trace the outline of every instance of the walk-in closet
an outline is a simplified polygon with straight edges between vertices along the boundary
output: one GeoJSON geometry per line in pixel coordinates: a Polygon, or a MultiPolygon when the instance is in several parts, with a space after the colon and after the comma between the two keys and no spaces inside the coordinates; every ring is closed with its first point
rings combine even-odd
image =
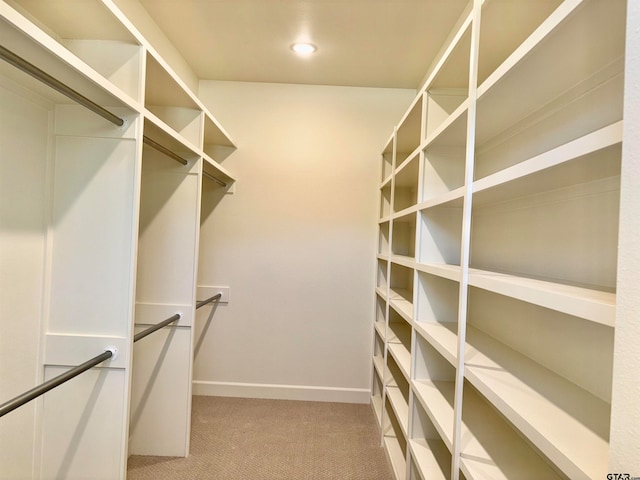
{"type": "Polygon", "coordinates": [[[640,193],[640,3],[630,0],[361,0],[266,2],[258,0],[0,0],[0,480],[195,478],[319,478],[369,480],[587,480],[640,478],[640,193]],[[296,57],[294,41],[315,42],[305,57],[296,57]]]}

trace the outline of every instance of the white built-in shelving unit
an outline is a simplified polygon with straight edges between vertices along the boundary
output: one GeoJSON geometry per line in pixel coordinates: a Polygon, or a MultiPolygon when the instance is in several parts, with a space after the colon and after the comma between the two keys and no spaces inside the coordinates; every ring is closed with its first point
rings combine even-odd
{"type": "Polygon", "coordinates": [[[372,404],[381,427],[382,440],[397,479],[594,479],[607,477],[609,452],[613,365],[618,254],[626,28],[626,0],[474,0],[465,5],[422,86],[382,152],[374,341],[372,404]]]}
{"type": "Polygon", "coordinates": [[[108,345],[117,347],[117,356],[3,418],[0,427],[0,478],[125,478],[128,454],[187,456],[189,448],[191,376],[202,192],[219,201],[236,180],[220,163],[235,147],[226,131],[112,0],[64,1],[0,0],[0,45],[124,120],[124,125],[116,126],[4,61],[0,62],[0,118],[2,186],[1,277],[2,305],[1,392],[4,401],[102,352],[108,345]],[[180,312],[179,321],[133,345],[133,334],[180,312]],[[173,153],[179,161],[158,151],[157,144],[173,153]],[[19,341],[25,348],[10,347],[19,341]]]}

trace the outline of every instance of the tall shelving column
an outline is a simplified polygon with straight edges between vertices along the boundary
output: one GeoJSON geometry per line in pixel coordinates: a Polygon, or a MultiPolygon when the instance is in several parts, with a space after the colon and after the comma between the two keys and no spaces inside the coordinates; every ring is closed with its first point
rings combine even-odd
{"type": "MultiPolygon", "coordinates": [[[[48,118],[48,127],[32,137],[33,146],[44,146],[33,174],[42,179],[42,228],[37,235],[45,248],[38,271],[31,271],[43,289],[12,297],[11,304],[30,302],[41,305],[40,319],[28,319],[30,337],[41,345],[39,358],[27,360],[35,369],[23,372],[32,387],[98,355],[108,347],[116,347],[118,355],[24,407],[23,411],[9,413],[27,420],[19,429],[31,425],[32,444],[19,443],[16,447],[30,450],[18,451],[3,439],[3,454],[22,459],[16,464],[8,457],[9,470],[2,469],[0,476],[11,478],[124,478],[126,466],[130,366],[139,178],[138,134],[141,124],[139,106],[141,59],[141,45],[99,2],[84,2],[72,16],[48,3],[29,4],[1,2],[1,45],[125,121],[122,127],[113,124],[3,62],[1,72],[21,86],[8,87],[42,109],[41,119],[48,118]]],[[[9,177],[20,185],[26,196],[34,193],[20,176],[9,177]]],[[[24,113],[9,106],[2,116],[19,117],[24,113]]],[[[12,422],[2,422],[2,436],[11,435],[12,422]]],[[[20,357],[7,359],[7,363],[22,369],[20,357]]],[[[17,278],[25,274],[21,267],[17,269],[17,278]]],[[[6,146],[17,140],[8,136],[6,146]]],[[[21,235],[19,226],[11,235],[21,235]]],[[[2,392],[22,393],[12,388],[2,392]]],[[[35,204],[25,203],[26,211],[35,204]]]]}
{"type": "MultiPolygon", "coordinates": [[[[619,201],[623,131],[625,1],[565,0],[506,2],[489,0],[475,3],[475,15],[464,12],[420,93],[425,99],[417,209],[401,210],[401,216],[418,213],[415,263],[399,252],[391,255],[390,264],[415,269],[415,284],[407,478],[519,478],[598,478],[606,476],[608,466],[610,417],[619,407],[611,396],[616,297],[616,266],[625,260],[617,257],[619,201]],[[597,30],[601,33],[597,38],[584,33],[597,30]]],[[[389,245],[403,241],[395,238],[393,210],[389,245]]],[[[389,182],[403,185],[400,169],[389,182]]]]}
{"type": "MultiPolygon", "coordinates": [[[[21,183],[23,188],[43,182],[48,190],[40,205],[29,201],[25,216],[36,219],[38,207],[48,213],[34,238],[43,245],[42,266],[32,261],[24,276],[44,290],[27,294],[18,286],[8,311],[26,311],[18,306],[26,302],[41,306],[42,318],[29,319],[29,330],[19,329],[23,337],[29,336],[30,351],[40,342],[40,358],[31,360],[19,371],[29,379],[29,387],[52,376],[102,352],[106,346],[118,348],[117,356],[14,413],[21,422],[2,422],[3,457],[21,459],[8,478],[125,478],[127,456],[143,444],[144,454],[186,455],[188,451],[193,350],[192,320],[194,316],[202,173],[207,172],[228,189],[236,179],[212,157],[222,158],[235,147],[222,127],[111,0],[30,2],[25,0],[0,1],[0,33],[3,44],[52,76],[124,119],[124,127],[115,127],[3,62],[0,67],[3,108],[20,115],[28,110],[35,127],[29,166],[36,174],[32,182],[21,183]],[[159,322],[177,311],[182,314],[181,324],[145,338],[133,354],[134,315],[140,325],[159,322]],[[187,160],[185,167],[144,145],[159,144],[187,160]],[[33,425],[34,436],[29,443],[23,434],[14,449],[11,441],[20,425],[33,425]],[[175,342],[161,343],[168,337],[177,337],[175,342]],[[170,355],[173,361],[156,361],[170,355]],[[130,430],[130,413],[136,425],[130,430]],[[29,444],[29,453],[18,450],[29,444]],[[30,108],[15,107],[21,102],[30,108]],[[128,434],[132,432],[130,452],[128,434]]],[[[3,240],[14,252],[21,234],[18,224],[3,240]]],[[[7,391],[21,393],[26,382],[12,380],[7,391]]],[[[2,201],[21,202],[12,189],[2,201]]],[[[8,151],[15,151],[8,136],[8,151]]]]}

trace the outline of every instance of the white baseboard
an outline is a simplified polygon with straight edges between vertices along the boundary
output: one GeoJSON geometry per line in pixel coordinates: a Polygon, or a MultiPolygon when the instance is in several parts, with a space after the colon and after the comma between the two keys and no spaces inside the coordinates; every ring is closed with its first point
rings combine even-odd
{"type": "Polygon", "coordinates": [[[225,382],[193,381],[192,386],[192,395],[272,399],[352,403],[358,403],[369,404],[371,395],[368,389],[286,385],[260,384],[225,382]]]}

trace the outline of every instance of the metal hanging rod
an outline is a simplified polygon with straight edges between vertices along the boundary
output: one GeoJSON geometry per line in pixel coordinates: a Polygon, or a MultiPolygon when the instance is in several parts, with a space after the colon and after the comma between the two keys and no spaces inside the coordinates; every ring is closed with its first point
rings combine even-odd
{"type": "Polygon", "coordinates": [[[162,328],[180,319],[182,314],[176,314],[171,317],[136,334],[133,341],[136,342],[162,328]]]}
{"type": "Polygon", "coordinates": [[[145,135],[143,138],[143,142],[152,148],[158,151],[175,160],[183,165],[187,165],[188,161],[162,145],[156,142],[147,136],[145,135]]]}
{"type": "Polygon", "coordinates": [[[14,410],[36,398],[79,375],[115,355],[118,351],[114,348],[109,348],[102,353],[82,364],[77,366],[58,376],[24,393],[5,403],[0,406],[0,417],[14,410]]]}
{"type": "Polygon", "coordinates": [[[2,46],[0,46],[0,58],[64,95],[104,118],[117,126],[123,126],[124,120],[89,99],[66,85],[29,62],[2,46]]]}
{"type": "Polygon", "coordinates": [[[203,170],[203,176],[204,176],[217,183],[223,187],[227,187],[227,183],[226,183],[219,179],[208,173],[203,170]]]}
{"type": "Polygon", "coordinates": [[[217,293],[217,294],[211,297],[206,299],[207,300],[198,301],[195,308],[197,309],[210,303],[217,300],[221,299],[222,295],[222,293],[217,293]]]}

